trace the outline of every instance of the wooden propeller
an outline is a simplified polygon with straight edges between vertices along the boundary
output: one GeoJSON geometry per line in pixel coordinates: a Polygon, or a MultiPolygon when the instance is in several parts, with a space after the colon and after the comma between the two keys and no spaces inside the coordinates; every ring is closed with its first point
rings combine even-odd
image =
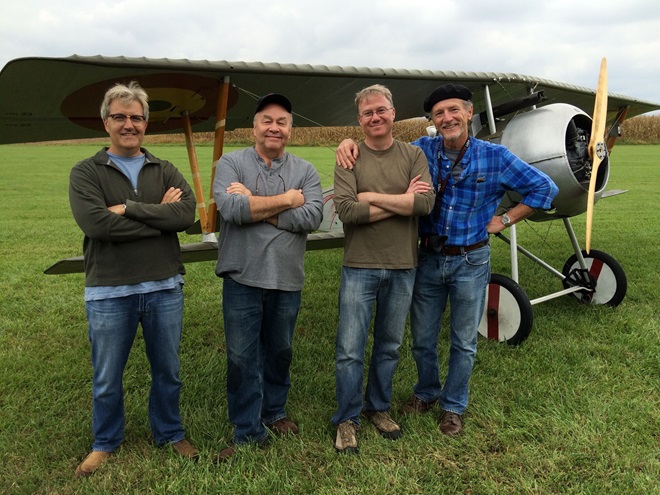
{"type": "Polygon", "coordinates": [[[607,67],[606,58],[602,58],[594,108],[590,140],[588,146],[588,151],[592,165],[587,202],[586,219],[586,252],[590,253],[590,248],[593,218],[593,212],[595,200],[595,191],[597,179],[597,172],[600,165],[607,155],[607,151],[605,143],[605,131],[607,112],[607,98],[608,94],[607,81],[607,67]]]}

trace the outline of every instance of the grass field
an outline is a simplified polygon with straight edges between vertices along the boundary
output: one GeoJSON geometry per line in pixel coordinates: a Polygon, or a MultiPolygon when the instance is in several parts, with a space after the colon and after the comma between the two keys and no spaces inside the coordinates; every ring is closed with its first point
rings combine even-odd
{"type": "MultiPolygon", "coordinates": [[[[629,292],[620,307],[584,306],[567,297],[534,306],[535,324],[529,339],[516,348],[481,339],[473,377],[465,434],[454,440],[440,434],[436,415],[401,419],[405,435],[397,443],[383,439],[367,424],[360,430],[360,455],[340,456],[333,451],[334,430],[328,421],[334,409],[334,345],[341,250],[307,252],[306,281],[296,337],[288,413],[302,426],[299,437],[273,440],[267,449],[242,449],[231,464],[214,466],[209,458],[232,439],[226,410],[224,341],[220,304],[221,283],[213,274],[214,262],[187,265],[184,337],[182,343],[182,416],[190,439],[203,450],[200,462],[194,465],[152,445],[146,412],[150,375],[139,335],[125,373],[126,439],[121,449],[100,472],[86,480],[76,480],[73,470],[91,446],[91,369],[83,297],[83,274],[45,276],[42,270],[58,259],[80,254],[82,237],[70,214],[67,192],[68,171],[77,160],[95,153],[98,145],[0,145],[2,234],[0,241],[0,488],[1,494],[163,494],[595,494],[657,494],[660,475],[660,328],[658,323],[660,172],[657,146],[618,146],[613,152],[610,188],[629,189],[630,193],[597,203],[592,247],[610,253],[625,267],[629,292]]],[[[560,222],[523,225],[518,230],[519,242],[559,269],[572,253],[560,222]]],[[[396,410],[409,396],[416,377],[408,329],[394,383],[393,406],[396,410]]],[[[521,284],[532,298],[561,289],[559,281],[540,268],[521,258],[521,284]]],[[[332,182],[333,151],[329,148],[289,148],[317,165],[326,186],[332,182]]],[[[184,146],[149,146],[155,155],[172,160],[190,178],[184,146]]],[[[508,274],[508,247],[497,240],[493,246],[493,271],[508,274]]],[[[211,147],[197,148],[207,193],[211,147]]],[[[444,329],[439,346],[442,371],[447,366],[447,333],[444,329]]],[[[583,240],[584,216],[573,221],[578,237],[583,240]]],[[[200,240],[182,234],[182,242],[200,240]]]]}

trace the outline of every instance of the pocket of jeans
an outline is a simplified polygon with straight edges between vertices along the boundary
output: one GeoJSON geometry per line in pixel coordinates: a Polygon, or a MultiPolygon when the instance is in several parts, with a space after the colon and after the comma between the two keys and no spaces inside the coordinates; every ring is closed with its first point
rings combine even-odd
{"type": "Polygon", "coordinates": [[[180,293],[183,292],[183,283],[178,283],[171,289],[169,289],[170,292],[174,294],[180,293]]]}
{"type": "Polygon", "coordinates": [[[474,266],[482,266],[488,263],[490,258],[490,244],[481,248],[465,253],[465,259],[467,264],[474,266]]]}

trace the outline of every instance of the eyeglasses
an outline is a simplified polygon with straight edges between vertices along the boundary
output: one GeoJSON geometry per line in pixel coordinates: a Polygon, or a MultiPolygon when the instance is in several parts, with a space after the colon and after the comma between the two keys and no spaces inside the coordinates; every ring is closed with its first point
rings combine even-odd
{"type": "Polygon", "coordinates": [[[137,125],[136,126],[144,124],[146,121],[146,117],[142,115],[134,115],[128,116],[124,114],[110,114],[109,117],[115,122],[119,124],[124,124],[128,118],[130,119],[133,125],[137,125]]]}
{"type": "MultiPolygon", "coordinates": [[[[282,194],[287,191],[286,190],[286,186],[284,180],[280,174],[278,173],[277,175],[281,182],[283,189],[282,193],[278,193],[276,189],[275,194],[272,195],[282,194]]],[[[261,174],[258,174],[257,176],[255,188],[255,195],[259,197],[259,186],[260,178],[261,174]]],[[[266,190],[266,194],[264,195],[268,196],[268,190],[266,190]]]]}
{"type": "Polygon", "coordinates": [[[376,111],[371,111],[371,110],[363,112],[362,114],[358,115],[359,118],[370,119],[372,118],[374,114],[375,114],[380,117],[384,116],[387,112],[393,109],[393,107],[385,108],[386,107],[382,107],[375,110],[376,111]]]}

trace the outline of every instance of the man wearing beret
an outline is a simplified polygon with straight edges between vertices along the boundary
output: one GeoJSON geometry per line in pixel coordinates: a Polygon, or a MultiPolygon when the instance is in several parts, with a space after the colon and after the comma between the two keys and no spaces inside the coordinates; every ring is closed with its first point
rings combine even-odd
{"type": "Polygon", "coordinates": [[[292,105],[285,96],[271,93],[258,100],[253,121],[255,146],[223,155],[218,164],[213,190],[220,217],[220,228],[216,274],[223,279],[222,305],[227,354],[227,396],[229,420],[235,426],[233,444],[218,453],[216,461],[227,461],[235,452],[234,446],[248,443],[263,444],[267,442],[268,430],[277,435],[296,434],[299,428],[287,415],[285,407],[290,386],[290,366],[292,359],[292,340],[299,310],[304,279],[304,256],[308,233],[317,229],[322,221],[322,192],[319,174],[310,163],[285,151],[292,129],[292,105]]]}
{"type": "MultiPolygon", "coordinates": [[[[412,144],[420,147],[426,156],[436,193],[436,203],[430,215],[420,219],[419,263],[414,288],[410,319],[413,342],[412,352],[417,365],[418,377],[412,396],[399,412],[406,414],[431,412],[436,403],[441,407],[440,428],[445,435],[456,436],[463,430],[463,415],[468,405],[468,385],[476,355],[478,328],[483,312],[490,275],[490,254],[489,237],[530,216],[537,209],[549,209],[558,189],[547,175],[524,162],[504,147],[469,136],[469,126],[473,113],[472,95],[468,88],[454,84],[445,84],[435,89],[424,102],[424,109],[436,127],[438,137],[421,137],[412,144]],[[447,301],[450,305],[450,346],[448,370],[443,386],[440,381],[437,348],[438,338],[447,301]],[[500,217],[494,214],[505,193],[512,190],[523,196],[521,202],[500,217]]],[[[357,153],[350,142],[343,142],[337,150],[337,161],[342,166],[351,166],[357,153]]]]}

